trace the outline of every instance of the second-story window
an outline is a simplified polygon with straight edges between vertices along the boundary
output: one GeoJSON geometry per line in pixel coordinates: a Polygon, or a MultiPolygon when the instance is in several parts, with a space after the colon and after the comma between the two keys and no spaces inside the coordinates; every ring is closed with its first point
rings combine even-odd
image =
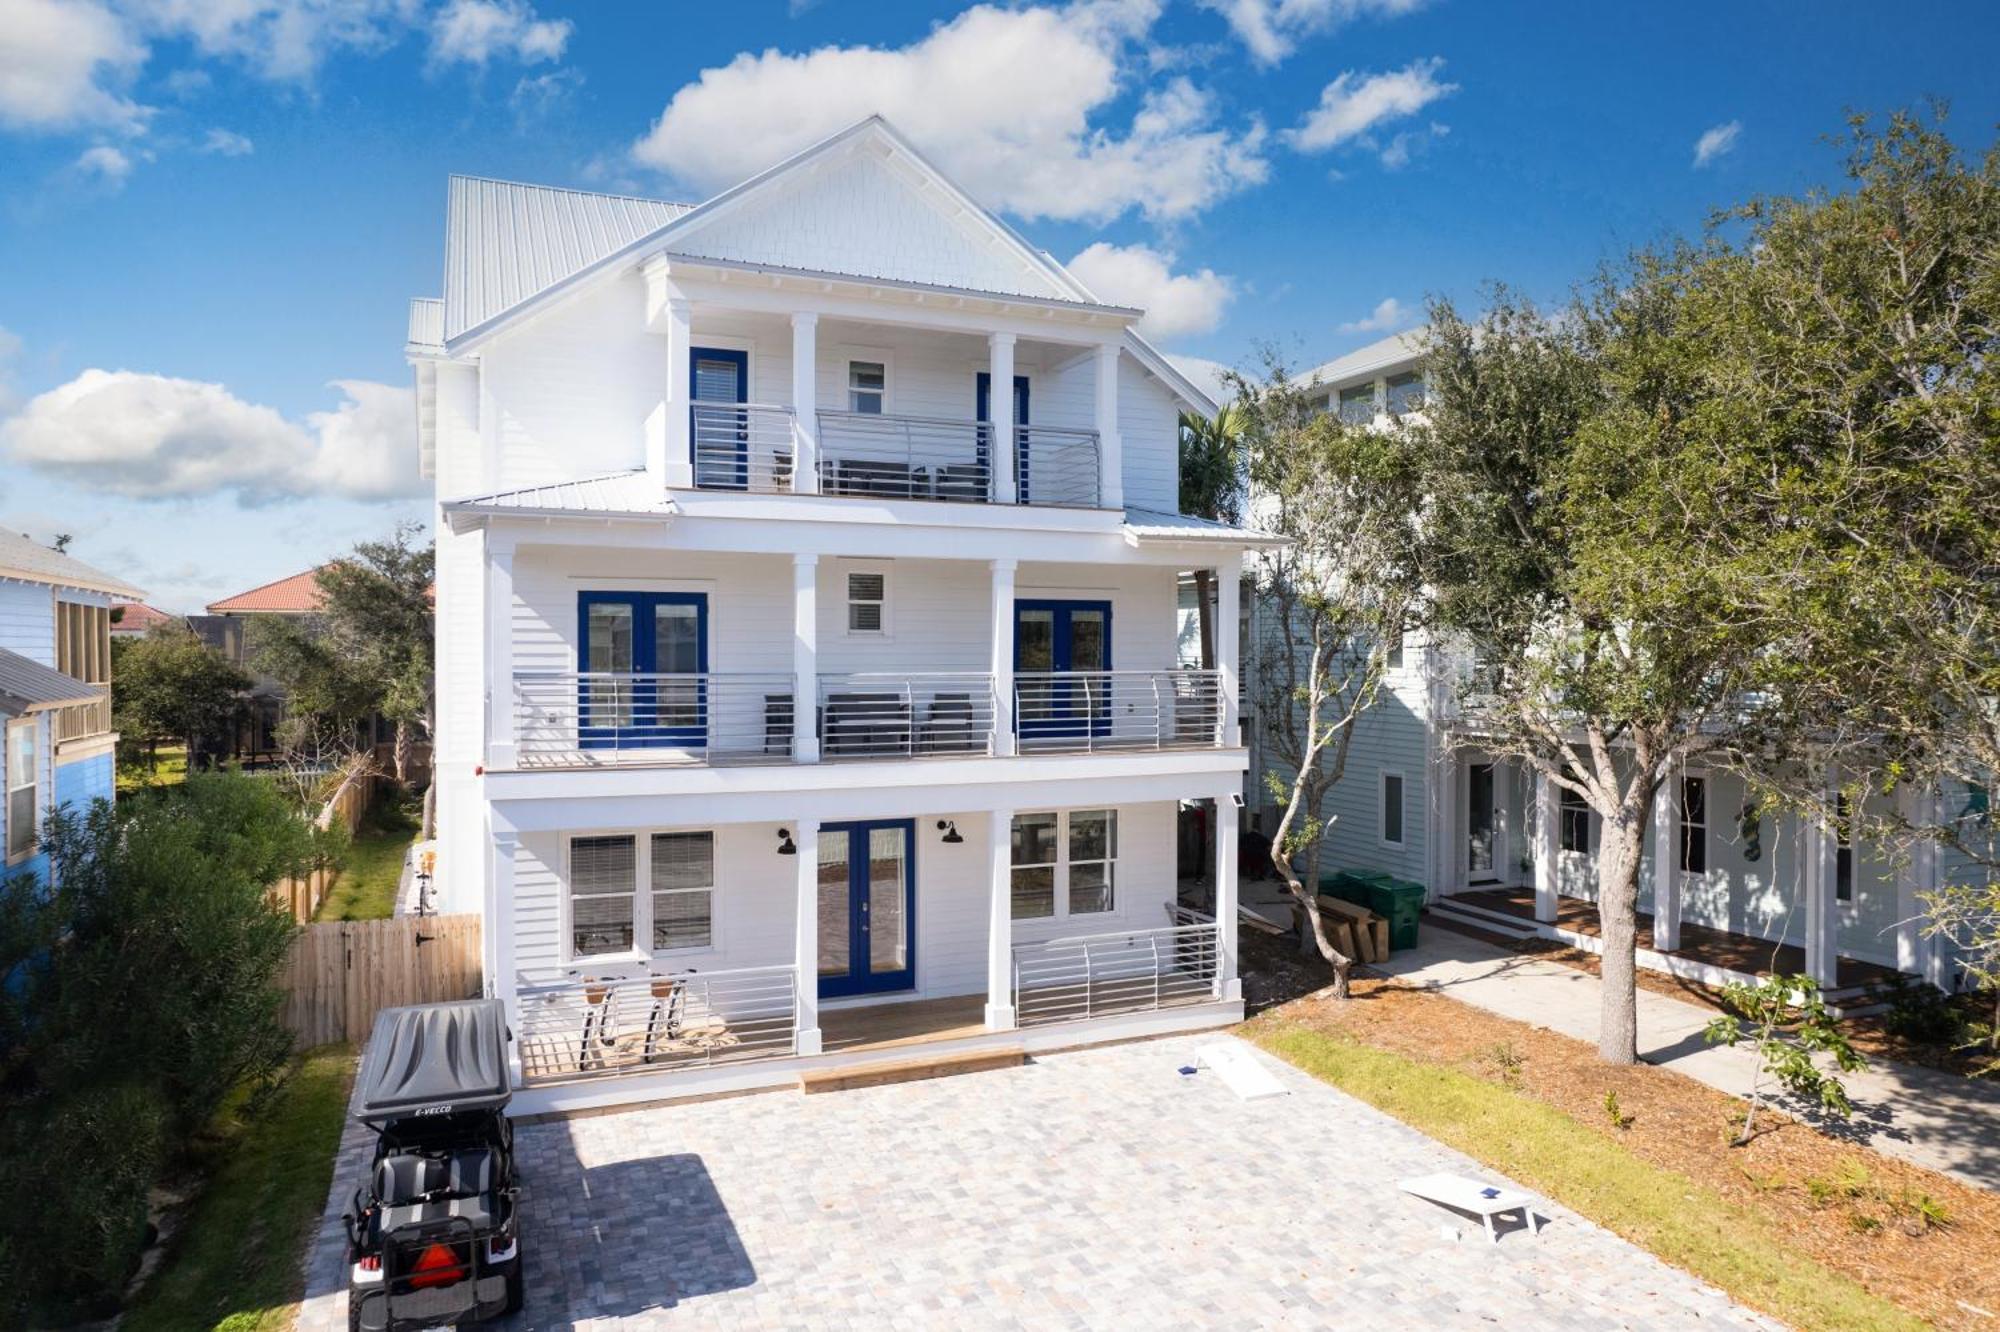
{"type": "Polygon", "coordinates": [[[886,406],[886,365],[880,362],[852,361],[849,365],[848,388],[848,411],[861,414],[883,414],[886,406]]]}
{"type": "Polygon", "coordinates": [[[1339,418],[1347,424],[1364,425],[1371,423],[1375,415],[1375,385],[1371,382],[1342,389],[1339,394],[1339,418]]]}
{"type": "Polygon", "coordinates": [[[5,861],[10,862],[28,857],[37,847],[38,781],[39,758],[37,740],[38,720],[31,718],[5,723],[4,774],[6,830],[5,861]]]}
{"type": "Polygon", "coordinates": [[[1408,372],[1389,377],[1386,383],[1388,412],[1393,416],[1399,417],[1422,409],[1425,399],[1423,378],[1418,372],[1408,372]]]}
{"type": "Polygon", "coordinates": [[[886,633],[888,588],[886,573],[877,571],[847,573],[847,627],[850,634],[880,635],[886,633]]]}

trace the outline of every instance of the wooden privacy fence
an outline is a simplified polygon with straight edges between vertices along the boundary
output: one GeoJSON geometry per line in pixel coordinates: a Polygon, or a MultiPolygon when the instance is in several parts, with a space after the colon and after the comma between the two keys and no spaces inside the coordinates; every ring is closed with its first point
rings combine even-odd
{"type": "Polygon", "coordinates": [[[281,976],[286,995],[282,1019],[303,1048],[342,1040],[358,1043],[366,1038],[380,1009],[406,1004],[469,998],[480,994],[482,983],[480,917],[474,913],[308,924],[300,931],[281,976]]]}
{"type": "MultiPolygon", "coordinates": [[[[289,913],[294,921],[302,923],[311,921],[336,877],[336,872],[331,866],[319,866],[299,877],[282,879],[267,890],[270,900],[289,913]]],[[[358,829],[361,821],[373,798],[376,780],[374,773],[366,771],[346,777],[316,818],[317,826],[324,830],[339,822],[352,836],[358,829]]]]}

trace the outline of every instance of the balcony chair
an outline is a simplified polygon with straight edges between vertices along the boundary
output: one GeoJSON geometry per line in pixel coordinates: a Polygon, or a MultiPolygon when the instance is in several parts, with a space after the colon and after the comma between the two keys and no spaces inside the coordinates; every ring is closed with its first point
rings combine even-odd
{"type": "Polygon", "coordinates": [[[934,489],[934,499],[952,502],[984,502],[988,499],[987,468],[977,463],[944,465],[937,468],[934,489]]]}
{"type": "Polygon", "coordinates": [[[830,757],[883,756],[911,753],[912,717],[910,704],[898,693],[841,693],[829,695],[825,708],[823,752],[830,757]]]}
{"type": "Polygon", "coordinates": [[[976,733],[976,725],[970,695],[966,693],[940,693],[932,700],[923,727],[921,746],[926,753],[970,753],[980,748],[976,733]]]}

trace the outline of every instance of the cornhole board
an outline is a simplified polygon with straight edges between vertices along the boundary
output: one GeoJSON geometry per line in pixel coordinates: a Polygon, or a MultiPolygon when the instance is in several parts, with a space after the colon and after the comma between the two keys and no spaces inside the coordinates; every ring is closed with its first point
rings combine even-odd
{"type": "Polygon", "coordinates": [[[1398,1186],[1403,1191],[1431,1202],[1481,1217],[1489,1242],[1498,1242],[1493,1218],[1517,1211],[1533,1234],[1538,1234],[1540,1219],[1534,1211],[1535,1199],[1524,1192],[1487,1185],[1465,1178],[1441,1173],[1401,1181],[1398,1186]]]}
{"type": "Polygon", "coordinates": [[[1222,1081],[1244,1101],[1286,1094],[1283,1085],[1242,1046],[1226,1042],[1211,1042],[1196,1050],[1197,1063],[1217,1074],[1222,1081]]]}

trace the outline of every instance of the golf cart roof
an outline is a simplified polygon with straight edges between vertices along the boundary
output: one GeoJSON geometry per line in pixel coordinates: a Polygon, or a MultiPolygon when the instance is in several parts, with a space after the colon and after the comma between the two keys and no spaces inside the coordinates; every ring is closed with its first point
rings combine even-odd
{"type": "Polygon", "coordinates": [[[505,1047],[505,1010],[497,998],[388,1008],[378,1013],[360,1073],[359,1119],[372,1124],[408,1116],[446,1114],[503,1107],[511,1093],[505,1047]]]}

